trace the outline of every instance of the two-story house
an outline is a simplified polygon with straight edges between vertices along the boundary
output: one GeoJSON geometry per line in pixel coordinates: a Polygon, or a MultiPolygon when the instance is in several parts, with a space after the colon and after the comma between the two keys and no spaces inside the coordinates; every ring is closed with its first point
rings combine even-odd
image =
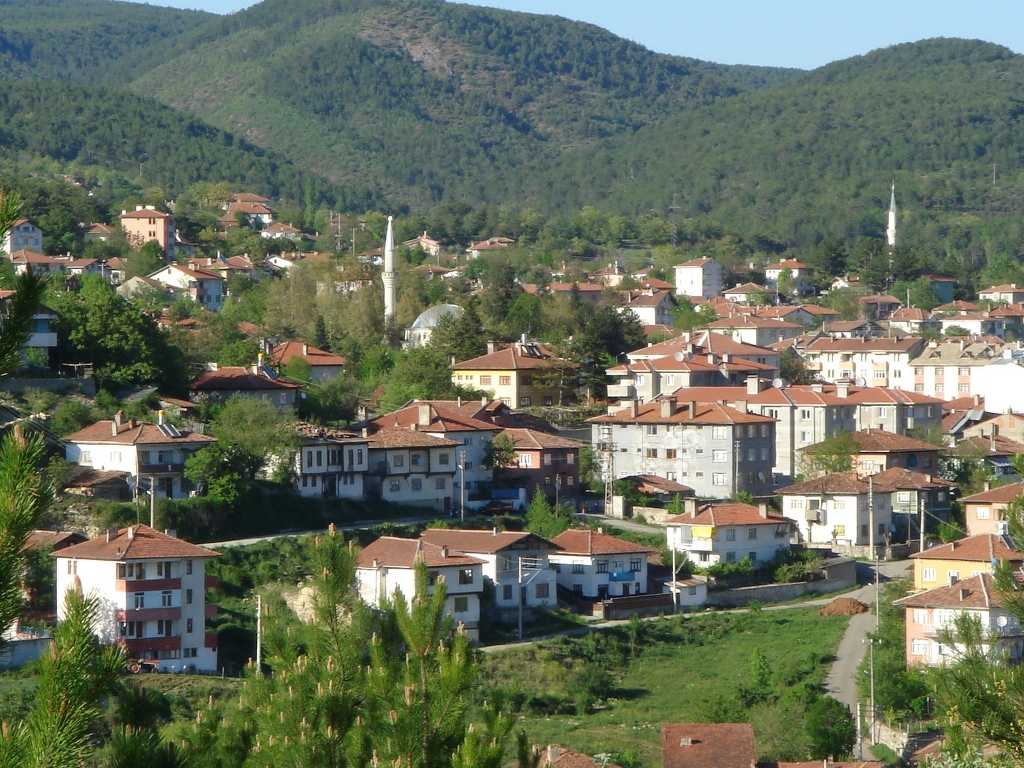
{"type": "Polygon", "coordinates": [[[955,583],[960,580],[983,573],[992,574],[996,563],[1003,559],[1017,566],[1024,560],[1024,554],[1016,549],[1007,537],[994,534],[980,534],[931,548],[911,555],[914,565],[914,590],[920,591],[955,583]]]}
{"type": "Polygon", "coordinates": [[[43,233],[41,229],[26,219],[17,219],[3,237],[2,247],[4,252],[10,255],[21,250],[25,250],[41,254],[43,250],[43,233]]]}
{"type": "Polygon", "coordinates": [[[900,467],[894,467],[871,476],[876,494],[881,493],[889,494],[896,534],[899,539],[908,541],[921,534],[921,520],[948,522],[951,518],[952,499],[956,484],[930,473],[915,471],[900,467]]]}
{"type": "Polygon", "coordinates": [[[222,403],[233,397],[252,397],[274,406],[280,413],[294,413],[297,407],[298,393],[303,389],[301,385],[283,380],[267,367],[262,365],[262,361],[250,367],[234,366],[220,366],[216,363],[208,363],[206,370],[199,373],[188,385],[190,399],[195,402],[205,400],[222,403]]]}
{"type": "Polygon", "coordinates": [[[740,503],[714,503],[700,506],[695,500],[688,499],[683,502],[687,510],[684,514],[668,518],[666,525],[667,547],[685,556],[694,566],[704,568],[720,563],[731,564],[746,560],[754,566],[773,559],[780,551],[788,549],[795,536],[796,524],[794,520],[774,513],[763,502],[758,507],[740,503]]]}
{"type": "Polygon", "coordinates": [[[275,366],[287,365],[294,360],[299,360],[309,365],[309,371],[310,381],[323,384],[334,380],[342,373],[346,364],[345,358],[302,342],[291,341],[278,344],[271,349],[271,360],[275,366]]]}
{"type": "Polygon", "coordinates": [[[644,325],[673,325],[673,310],[679,305],[672,291],[662,290],[646,289],[639,291],[620,291],[621,306],[617,308],[620,313],[632,312],[640,321],[644,325]]]}
{"type": "Polygon", "coordinates": [[[959,502],[963,505],[967,532],[971,536],[982,534],[1005,534],[1007,527],[1005,512],[1008,506],[1024,493],[1024,483],[1017,482],[990,488],[986,487],[984,491],[961,498],[959,502]]]}
{"type": "Polygon", "coordinates": [[[548,559],[559,549],[551,541],[527,532],[476,530],[428,529],[420,535],[423,540],[434,545],[448,547],[452,552],[457,552],[484,560],[483,573],[493,587],[495,608],[502,612],[516,609],[521,605],[528,608],[553,608],[557,607],[556,573],[548,559]]]}
{"type": "Polygon", "coordinates": [[[893,604],[905,608],[906,646],[907,665],[942,666],[958,651],[944,643],[943,631],[953,632],[957,617],[965,615],[975,618],[982,626],[986,650],[1005,654],[1011,664],[1018,664],[1024,657],[1024,632],[1016,615],[1005,608],[990,573],[981,573],[899,599],[893,604]]]}
{"type": "Polygon", "coordinates": [[[892,516],[890,494],[880,491],[873,494],[874,510],[870,508],[872,492],[868,482],[851,475],[834,473],[819,478],[782,488],[783,514],[798,521],[801,540],[810,546],[858,547],[881,546],[891,534],[892,516]]]}
{"type": "Polygon", "coordinates": [[[773,318],[750,314],[742,314],[719,319],[709,324],[708,328],[713,332],[731,336],[735,341],[757,346],[766,346],[794,338],[806,332],[804,326],[773,318]]]}
{"type": "Polygon", "coordinates": [[[528,500],[533,499],[539,489],[551,503],[564,504],[578,509],[581,490],[579,484],[579,459],[581,443],[544,432],[527,428],[506,428],[500,433],[513,441],[515,449],[515,459],[513,465],[494,468],[494,482],[497,487],[522,489],[521,494],[528,500]]]}
{"type": "Polygon", "coordinates": [[[359,597],[370,606],[379,607],[385,599],[392,600],[399,591],[407,601],[417,597],[415,566],[421,562],[427,569],[430,584],[444,583],[446,592],[445,613],[454,620],[457,629],[460,624],[469,639],[475,642],[479,640],[479,625],[484,584],[483,570],[484,560],[452,551],[448,547],[435,545],[421,539],[407,539],[383,536],[360,550],[357,562],[356,575],[359,597]]]}
{"type": "MultiPolygon", "coordinates": [[[[939,446],[916,439],[869,427],[870,428],[850,433],[858,451],[854,458],[855,468],[859,477],[865,477],[882,472],[893,467],[903,467],[913,470],[928,473],[938,469],[939,446]]],[[[821,447],[819,443],[802,449],[805,456],[821,447]]]]}
{"type": "Polygon", "coordinates": [[[568,382],[575,364],[559,358],[544,345],[524,339],[499,349],[496,343],[488,343],[488,354],[452,365],[452,381],[457,385],[494,393],[493,397],[513,408],[562,405],[572,393],[568,382]]]}
{"type": "Polygon", "coordinates": [[[548,557],[556,568],[558,586],[590,600],[602,600],[606,598],[642,594],[648,592],[647,557],[654,552],[650,548],[622,540],[599,531],[572,529],[564,532],[551,541],[561,549],[548,557]]]}
{"type": "Polygon", "coordinates": [[[813,270],[806,264],[793,259],[785,259],[765,267],[765,279],[767,287],[774,291],[783,292],[779,284],[780,278],[787,275],[791,282],[788,295],[805,296],[815,293],[812,278],[813,270]]]}
{"type": "Polygon", "coordinates": [[[190,263],[187,265],[171,264],[149,275],[148,278],[176,290],[184,291],[194,301],[208,311],[218,311],[223,304],[225,279],[221,275],[190,263]]]}
{"type": "Polygon", "coordinates": [[[455,480],[457,469],[457,449],[462,443],[409,429],[384,428],[367,435],[368,466],[364,481],[365,494],[369,498],[378,498],[393,503],[427,507],[442,511],[452,510],[459,502],[455,480]]]}
{"type": "Polygon", "coordinates": [[[723,288],[724,268],[722,264],[713,258],[699,258],[674,266],[674,271],[676,291],[676,296],[683,296],[705,298],[713,298],[721,295],[723,288]]]}
{"type": "Polygon", "coordinates": [[[1024,286],[1017,287],[1015,283],[994,286],[980,290],[978,294],[980,300],[1004,304],[1016,304],[1024,301],[1024,286]]]}
{"type": "Polygon", "coordinates": [[[301,437],[301,445],[295,457],[295,490],[304,497],[364,499],[364,477],[369,465],[369,438],[341,430],[302,423],[298,427],[301,437]]]}
{"type": "Polygon", "coordinates": [[[182,672],[192,669],[203,672],[217,672],[217,634],[205,632],[205,618],[216,613],[216,606],[206,604],[205,589],[215,585],[215,580],[205,577],[205,561],[220,554],[141,524],[121,529],[110,529],[102,536],[55,552],[58,622],[65,617],[65,594],[74,588],[97,598],[97,609],[93,622],[93,630],[100,642],[122,644],[128,657],[149,660],[157,664],[161,672],[182,672]]]}
{"type": "MultiPolygon", "coordinates": [[[[52,323],[58,319],[57,313],[44,305],[40,304],[31,319],[30,335],[24,347],[24,351],[33,350],[39,350],[49,359],[52,351],[57,345],[57,334],[52,329],[52,323]]],[[[16,294],[14,290],[0,290],[0,315],[6,315],[8,301],[16,294]]]]}
{"type": "Polygon", "coordinates": [[[10,259],[16,274],[21,275],[30,270],[33,274],[44,276],[61,274],[65,272],[66,262],[37,252],[21,249],[10,254],[10,259]]]}
{"type": "Polygon", "coordinates": [[[101,471],[127,472],[129,484],[137,488],[141,481],[143,487],[152,486],[158,496],[177,499],[188,497],[193,489],[191,482],[184,477],[184,464],[192,454],[217,441],[211,436],[179,430],[171,424],[140,422],[125,419],[120,410],[113,419],[100,421],[66,437],[66,460],[72,464],[88,467],[101,471]]]}
{"type": "Polygon", "coordinates": [[[729,498],[740,491],[760,496],[771,494],[775,443],[775,421],[771,418],[747,412],[745,402],[737,401],[731,406],[715,402],[699,402],[686,399],[688,391],[682,390],[677,397],[668,397],[642,406],[632,401],[629,407],[591,419],[593,444],[606,452],[611,444],[616,477],[652,474],[690,486],[700,497],[729,498]]]}
{"type": "Polygon", "coordinates": [[[176,233],[174,216],[156,209],[152,206],[140,206],[133,212],[122,210],[119,220],[122,229],[133,247],[137,249],[149,242],[155,240],[169,260],[173,260],[175,256],[176,233]]]}

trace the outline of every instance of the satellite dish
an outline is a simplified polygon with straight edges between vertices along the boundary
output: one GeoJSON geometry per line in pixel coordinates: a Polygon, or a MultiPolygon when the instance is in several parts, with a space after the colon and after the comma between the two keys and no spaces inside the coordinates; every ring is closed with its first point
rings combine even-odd
{"type": "Polygon", "coordinates": [[[775,378],[772,382],[772,387],[778,389],[782,389],[785,384],[784,380],[780,378],[775,378]]]}
{"type": "Polygon", "coordinates": [[[676,353],[673,356],[676,362],[683,362],[685,356],[683,352],[678,352],[676,353]]]}
{"type": "Polygon", "coordinates": [[[1007,626],[1008,622],[1008,618],[1004,615],[1001,615],[996,618],[996,623],[999,627],[1003,627],[1007,626]]]}
{"type": "Polygon", "coordinates": [[[867,384],[866,379],[862,377],[858,377],[855,381],[856,386],[861,387],[865,387],[867,384]]]}

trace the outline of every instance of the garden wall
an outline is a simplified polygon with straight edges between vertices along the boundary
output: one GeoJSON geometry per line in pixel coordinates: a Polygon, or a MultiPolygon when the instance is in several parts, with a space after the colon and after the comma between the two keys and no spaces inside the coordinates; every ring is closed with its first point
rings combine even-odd
{"type": "Polygon", "coordinates": [[[94,378],[22,378],[18,379],[5,379],[0,389],[18,395],[22,394],[29,389],[41,390],[61,394],[66,394],[72,392],[79,392],[89,397],[94,397],[96,393],[96,386],[94,378]]]}
{"type": "Polygon", "coordinates": [[[836,558],[827,562],[823,568],[826,578],[812,581],[783,584],[774,584],[716,590],[708,590],[708,605],[723,607],[742,607],[753,601],[768,603],[784,602],[795,599],[805,594],[824,594],[848,589],[856,585],[856,561],[850,558],[836,558]]]}

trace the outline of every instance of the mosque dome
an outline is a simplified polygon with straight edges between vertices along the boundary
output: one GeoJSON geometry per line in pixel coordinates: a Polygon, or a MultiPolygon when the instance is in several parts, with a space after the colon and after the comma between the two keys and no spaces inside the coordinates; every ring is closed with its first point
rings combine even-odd
{"type": "Polygon", "coordinates": [[[443,317],[450,316],[457,319],[464,312],[463,308],[457,305],[449,304],[441,304],[429,308],[420,314],[410,327],[411,330],[420,329],[431,329],[435,328],[443,317]]]}

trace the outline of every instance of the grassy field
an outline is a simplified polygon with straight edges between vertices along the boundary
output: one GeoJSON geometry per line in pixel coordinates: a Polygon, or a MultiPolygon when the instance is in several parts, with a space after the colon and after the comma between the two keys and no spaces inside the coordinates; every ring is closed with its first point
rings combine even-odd
{"type": "MultiPolygon", "coordinates": [[[[543,690],[566,701],[565,714],[557,714],[526,703],[521,722],[533,744],[557,743],[592,755],[607,752],[643,768],[660,766],[660,724],[670,722],[742,720],[754,724],[760,759],[802,759],[804,714],[811,691],[819,690],[848,621],[847,617],[819,617],[815,608],[797,608],[784,611],[702,615],[684,619],[666,618],[645,624],[636,652],[617,667],[610,695],[597,703],[590,714],[576,714],[570,704],[580,674],[591,661],[571,658],[571,645],[585,642],[580,638],[487,655],[480,673],[485,685],[506,687],[529,696],[543,690]],[[750,683],[751,658],[757,648],[763,652],[771,669],[771,691],[761,700],[744,707],[742,687],[750,683]]],[[[629,647],[628,630],[617,630],[619,641],[629,647]]]]}

